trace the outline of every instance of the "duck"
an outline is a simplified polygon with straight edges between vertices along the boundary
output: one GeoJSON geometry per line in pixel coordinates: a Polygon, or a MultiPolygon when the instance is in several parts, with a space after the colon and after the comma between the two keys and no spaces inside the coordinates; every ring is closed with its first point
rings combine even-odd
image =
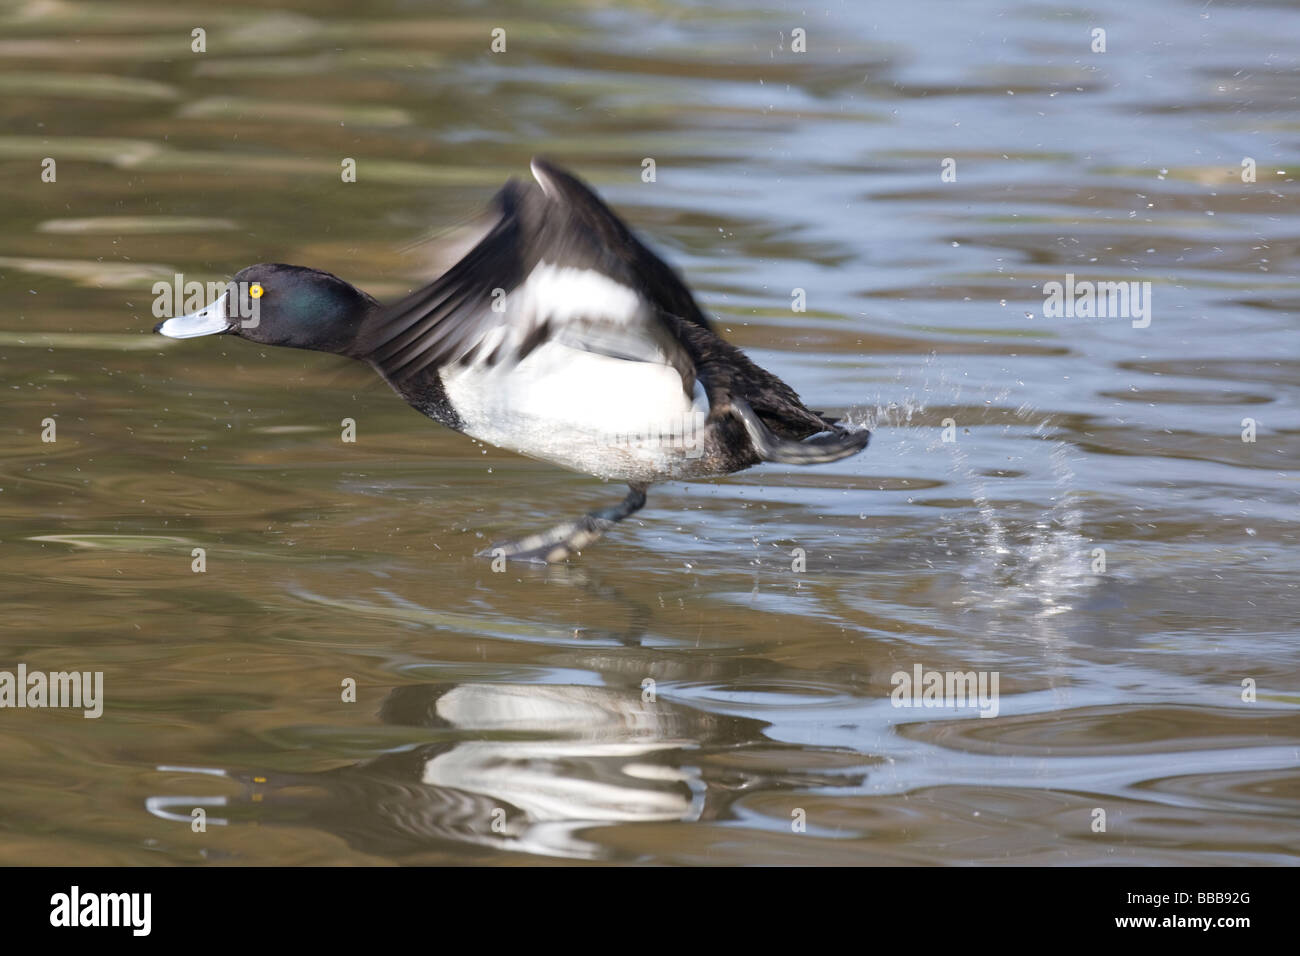
{"type": "Polygon", "coordinates": [[[407,404],[442,425],[491,445],[629,487],[622,501],[540,532],[495,544],[478,555],[551,564],[571,559],[645,505],[647,488],[659,482],[718,478],[767,462],[812,466],[851,457],[867,447],[871,431],[808,408],[791,387],[723,339],[678,272],[651,251],[583,180],[540,156],[531,161],[532,182],[511,178],[494,197],[487,234],[439,278],[387,306],[331,272],[280,263],[257,263],[238,272],[217,299],[194,313],[166,319],[154,331],[171,339],[230,334],[263,345],[324,351],[369,364],[407,404]]]}

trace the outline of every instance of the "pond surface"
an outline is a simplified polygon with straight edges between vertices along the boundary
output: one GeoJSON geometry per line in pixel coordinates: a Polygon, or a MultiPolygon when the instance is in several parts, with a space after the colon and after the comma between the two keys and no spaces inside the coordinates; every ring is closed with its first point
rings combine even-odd
{"type": "Polygon", "coordinates": [[[0,0],[0,377],[5,400],[0,462],[1,669],[103,672],[103,711],[0,709],[0,863],[222,864],[627,862],[668,863],[1295,864],[1300,853],[1300,523],[1300,278],[1300,10],[1286,3],[828,3],[793,16],[776,3],[494,4],[144,4],[0,0]],[[477,444],[419,417],[364,368],[324,354],[267,348],[231,338],[167,341],[151,334],[156,280],[218,281],[258,260],[315,265],[390,299],[436,275],[494,190],[539,152],[585,175],[689,280],[728,337],[799,390],[810,405],[874,426],[866,454],[815,469],[768,465],[723,480],[652,488],[647,508],[570,564],[494,571],[473,553],[490,542],[615,502],[624,489],[477,444]],[[1045,285],[1070,281],[1149,283],[1149,319],[1047,316],[1045,285]],[[899,676],[921,672],[998,678],[989,707],[899,707],[899,676]]]}

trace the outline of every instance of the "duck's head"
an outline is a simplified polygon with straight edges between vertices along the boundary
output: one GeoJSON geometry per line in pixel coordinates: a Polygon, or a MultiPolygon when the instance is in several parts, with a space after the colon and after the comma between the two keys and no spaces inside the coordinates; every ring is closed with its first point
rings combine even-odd
{"type": "Polygon", "coordinates": [[[336,276],[316,269],[266,262],[246,268],[235,275],[222,295],[199,311],[169,319],[157,325],[154,331],[172,338],[187,338],[218,334],[231,334],[263,344],[350,354],[363,318],[378,305],[375,299],[336,276]]]}

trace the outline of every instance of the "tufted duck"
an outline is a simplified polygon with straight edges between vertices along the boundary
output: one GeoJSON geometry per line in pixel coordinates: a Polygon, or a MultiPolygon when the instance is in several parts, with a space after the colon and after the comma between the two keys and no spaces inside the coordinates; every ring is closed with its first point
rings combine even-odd
{"type": "Polygon", "coordinates": [[[537,186],[512,180],[496,196],[497,219],[486,237],[438,280],[388,307],[328,272],[276,263],[250,266],[236,275],[226,293],[200,312],[167,320],[155,330],[176,339],[229,332],[259,343],[327,351],[368,362],[413,407],[449,428],[504,448],[630,486],[624,501],[538,534],[494,546],[481,554],[557,562],[584,548],[644,504],[646,487],[657,481],[723,476],[765,461],[799,464],[829,463],[858,453],[869,443],[867,429],[851,429],[804,406],[794,391],[718,336],[679,275],[642,244],[622,221],[580,180],[542,159],[532,161],[537,186]],[[256,322],[248,320],[239,298],[249,288],[257,299],[256,322]]]}

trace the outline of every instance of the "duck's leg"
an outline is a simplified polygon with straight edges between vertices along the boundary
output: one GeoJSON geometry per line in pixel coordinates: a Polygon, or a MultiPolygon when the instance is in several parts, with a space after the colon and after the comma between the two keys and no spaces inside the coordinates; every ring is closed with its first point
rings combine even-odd
{"type": "Polygon", "coordinates": [[[618,505],[593,511],[575,521],[566,522],[541,533],[497,544],[478,553],[480,557],[505,557],[509,559],[551,562],[562,561],[594,542],[620,521],[641,509],[646,501],[646,484],[629,484],[629,494],[618,505]]]}

